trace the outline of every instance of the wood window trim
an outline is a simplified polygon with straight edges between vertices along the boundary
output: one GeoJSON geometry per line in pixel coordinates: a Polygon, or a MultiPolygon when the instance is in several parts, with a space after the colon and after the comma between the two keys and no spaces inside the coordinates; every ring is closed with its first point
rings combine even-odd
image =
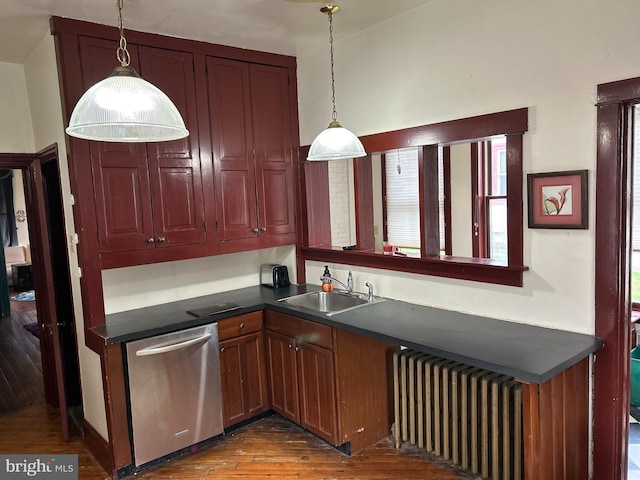
{"type": "MultiPolygon", "coordinates": [[[[314,175],[302,175],[301,180],[301,192],[299,204],[304,211],[300,217],[307,221],[298,225],[298,238],[305,240],[298,248],[298,280],[305,281],[305,261],[310,260],[360,266],[519,287],[523,286],[523,272],[529,269],[523,263],[523,185],[522,136],[528,129],[528,107],[500,112],[359,137],[367,152],[382,152],[408,146],[421,147],[422,156],[428,155],[434,146],[481,140],[500,135],[507,135],[508,264],[487,259],[434,255],[421,258],[410,258],[384,255],[370,251],[356,250],[345,251],[331,246],[326,242],[330,235],[330,220],[328,193],[323,193],[320,184],[328,191],[327,162],[303,162],[302,170],[314,171],[314,175]],[[316,232],[325,232],[315,243],[316,232]]],[[[373,204],[373,190],[356,186],[360,205],[373,204]]],[[[437,216],[423,216],[422,232],[433,222],[439,222],[437,216]]],[[[300,149],[300,158],[305,159],[308,145],[300,149]]],[[[432,203],[425,194],[421,194],[421,202],[432,203]]],[[[437,206],[437,188],[434,193],[437,206]]]]}

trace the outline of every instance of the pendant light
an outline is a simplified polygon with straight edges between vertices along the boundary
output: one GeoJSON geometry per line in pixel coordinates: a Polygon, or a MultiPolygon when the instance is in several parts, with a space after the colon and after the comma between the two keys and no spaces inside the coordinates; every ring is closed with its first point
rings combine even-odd
{"type": "Polygon", "coordinates": [[[333,15],[339,11],[340,7],[332,4],[327,4],[319,10],[328,15],[329,23],[330,56],[331,64],[331,81],[333,110],[332,115],[332,120],[327,129],[321,132],[311,144],[307,158],[307,160],[313,161],[336,160],[354,158],[366,156],[366,153],[362,144],[358,138],[350,131],[342,126],[337,120],[335,96],[334,55],[333,40],[333,15]]]}
{"type": "Polygon", "coordinates": [[[117,58],[120,63],[109,77],[97,83],[87,90],[77,103],[71,115],[69,125],[65,132],[71,136],[91,140],[114,142],[147,142],[168,141],[187,137],[189,133],[179,112],[168,96],[155,86],[141,78],[134,68],[130,67],[130,57],[123,31],[122,10],[124,0],[116,0],[118,9],[118,25],[120,36],[117,58]]]}

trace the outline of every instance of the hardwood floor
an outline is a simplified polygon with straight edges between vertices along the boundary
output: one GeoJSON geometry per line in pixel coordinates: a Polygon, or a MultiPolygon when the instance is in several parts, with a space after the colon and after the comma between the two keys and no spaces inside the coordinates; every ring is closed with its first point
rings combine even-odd
{"type": "MultiPolygon", "coordinates": [[[[421,480],[430,479],[447,480],[476,478],[439,462],[415,447],[394,448],[390,438],[351,457],[342,454],[318,438],[277,415],[272,415],[231,433],[193,454],[157,465],[137,474],[137,478],[164,480],[169,479],[247,479],[353,480],[357,479],[396,480],[421,480]]],[[[79,456],[79,480],[108,479],[108,475],[86,449],[80,437],[65,443],[61,438],[58,413],[50,410],[43,404],[0,415],[0,452],[7,453],[59,454],[76,452],[79,456]]]]}
{"type": "MultiPolygon", "coordinates": [[[[37,322],[37,314],[34,301],[28,302],[21,302],[11,301],[11,312],[10,316],[0,318],[0,413],[10,411],[30,405],[44,404],[44,394],[39,339],[27,331],[22,325],[37,322]]],[[[11,292],[12,297],[16,292],[11,292]]]]}

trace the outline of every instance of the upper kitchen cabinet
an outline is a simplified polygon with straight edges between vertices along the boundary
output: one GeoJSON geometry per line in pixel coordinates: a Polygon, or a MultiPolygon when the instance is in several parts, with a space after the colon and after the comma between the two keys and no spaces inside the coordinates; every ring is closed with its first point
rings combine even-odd
{"type": "Polygon", "coordinates": [[[224,250],[237,250],[239,245],[252,245],[257,248],[295,243],[293,146],[289,86],[289,72],[287,68],[207,57],[207,81],[212,150],[214,164],[218,230],[219,239],[224,250]]]}
{"type": "MultiPolygon", "coordinates": [[[[203,192],[198,138],[193,55],[189,53],[128,44],[128,49],[141,76],[163,90],[174,101],[191,133],[187,138],[169,142],[133,143],[89,142],[95,199],[99,244],[101,253],[136,251],[164,247],[200,244],[206,243],[203,192]]],[[[114,49],[112,41],[80,37],[80,47],[83,82],[86,88],[108,75],[113,66],[114,49]]]]}
{"type": "MultiPolygon", "coordinates": [[[[298,129],[296,61],[294,57],[128,30],[126,35],[131,62],[142,78],[154,84],[168,95],[178,108],[191,134],[186,138],[170,142],[128,143],[94,142],[66,136],[71,188],[74,198],[74,218],[79,237],[78,251],[85,281],[95,286],[103,269],[188,259],[296,243],[294,195],[297,187],[299,138],[298,129]]],[[[110,75],[117,64],[118,33],[116,28],[65,18],[51,17],[51,31],[55,38],[64,124],[68,122],[75,104],[89,87],[110,75]]],[[[96,295],[95,324],[100,324],[104,315],[101,295],[96,295]]]]}

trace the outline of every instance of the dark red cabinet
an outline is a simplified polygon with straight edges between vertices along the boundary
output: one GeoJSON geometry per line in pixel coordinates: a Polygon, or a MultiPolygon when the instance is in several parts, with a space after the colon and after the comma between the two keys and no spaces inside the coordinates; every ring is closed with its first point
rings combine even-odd
{"type": "Polygon", "coordinates": [[[207,61],[207,81],[211,138],[213,150],[219,240],[224,241],[252,238],[260,238],[293,233],[295,229],[294,210],[293,152],[289,98],[289,74],[286,68],[254,64],[231,60],[209,57],[207,61]]]}
{"type": "MultiPolygon", "coordinates": [[[[128,48],[132,58],[132,64],[144,78],[160,88],[170,97],[180,112],[190,132],[189,137],[171,142],[143,143],[127,143],[89,142],[95,198],[99,246],[102,253],[133,251],[161,247],[206,243],[206,232],[197,122],[193,54],[150,47],[139,47],[129,44],[128,48]]],[[[80,36],[80,46],[84,85],[88,87],[109,75],[115,64],[115,42],[80,36]]]]}

